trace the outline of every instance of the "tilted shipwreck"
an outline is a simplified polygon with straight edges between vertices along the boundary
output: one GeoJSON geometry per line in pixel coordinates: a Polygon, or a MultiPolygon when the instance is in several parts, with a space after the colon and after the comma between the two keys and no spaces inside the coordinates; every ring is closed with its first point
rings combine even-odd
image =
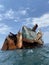
{"type": "Polygon", "coordinates": [[[40,30],[37,34],[36,31],[36,30],[38,26],[37,24],[31,29],[32,28],[28,28],[25,26],[22,27],[22,32],[20,33],[19,31],[18,34],[14,34],[10,32],[10,33],[6,38],[3,45],[2,50],[12,50],[17,49],[30,48],[38,47],[42,45],[43,45],[44,41],[43,43],[42,36],[42,32],[40,30]]]}

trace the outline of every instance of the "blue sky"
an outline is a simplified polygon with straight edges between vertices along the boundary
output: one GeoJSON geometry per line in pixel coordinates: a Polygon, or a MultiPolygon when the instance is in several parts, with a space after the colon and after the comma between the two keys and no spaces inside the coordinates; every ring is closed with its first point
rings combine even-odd
{"type": "Polygon", "coordinates": [[[6,37],[9,33],[10,32],[17,33],[20,29],[21,31],[22,26],[25,25],[28,27],[33,27],[33,25],[35,25],[37,23],[39,27],[37,28],[43,32],[43,39],[45,43],[49,43],[49,0],[0,0],[0,48],[1,48],[6,37]]]}

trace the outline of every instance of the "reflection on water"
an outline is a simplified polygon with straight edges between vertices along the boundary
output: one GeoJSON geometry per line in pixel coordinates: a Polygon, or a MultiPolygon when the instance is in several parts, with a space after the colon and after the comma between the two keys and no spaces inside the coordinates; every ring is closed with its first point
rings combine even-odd
{"type": "Polygon", "coordinates": [[[0,65],[49,65],[49,46],[47,45],[44,46],[40,48],[30,49],[19,49],[12,51],[0,51],[0,65]]]}

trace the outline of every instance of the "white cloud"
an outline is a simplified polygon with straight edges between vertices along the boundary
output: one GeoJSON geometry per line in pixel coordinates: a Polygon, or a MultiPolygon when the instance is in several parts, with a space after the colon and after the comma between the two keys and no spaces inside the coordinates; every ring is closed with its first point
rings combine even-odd
{"type": "Polygon", "coordinates": [[[0,13],[0,21],[1,21],[3,17],[2,16],[0,13]]]}
{"type": "Polygon", "coordinates": [[[4,5],[1,5],[0,3],[0,11],[3,11],[4,9],[4,5]]]}
{"type": "Polygon", "coordinates": [[[48,36],[49,35],[49,31],[45,31],[47,32],[44,32],[44,35],[48,36]]]}
{"type": "MultiPolygon", "coordinates": [[[[4,12],[6,13],[0,14],[0,21],[5,20],[3,19],[8,20],[12,20],[16,22],[24,20],[25,22],[26,20],[26,25],[30,25],[31,23],[31,25],[38,24],[40,28],[41,27],[49,26],[49,13],[45,14],[44,14],[40,17],[36,17],[32,18],[34,17],[24,18],[22,17],[25,16],[29,13],[27,13],[27,9],[21,9],[17,11],[15,11],[11,9],[10,9],[7,11],[4,12]]],[[[0,7],[3,7],[3,5],[1,6],[0,4],[0,7]]]]}
{"type": "Polygon", "coordinates": [[[44,27],[49,26],[49,14],[45,14],[43,15],[39,18],[35,18],[32,20],[34,25],[35,24],[37,23],[39,26],[40,27],[44,27]]]}
{"type": "Polygon", "coordinates": [[[45,27],[49,26],[49,13],[45,14],[40,17],[36,18],[29,18],[32,20],[26,24],[28,25],[30,24],[33,25],[38,24],[39,27],[45,27]]]}
{"type": "Polygon", "coordinates": [[[10,32],[11,28],[12,27],[9,27],[5,24],[4,23],[0,23],[0,34],[6,34],[10,32]]]}
{"type": "Polygon", "coordinates": [[[49,43],[49,31],[45,31],[47,32],[44,32],[43,38],[44,42],[45,43],[49,43]]]}
{"type": "Polygon", "coordinates": [[[9,10],[4,12],[3,15],[1,12],[0,17],[1,22],[3,20],[19,20],[21,17],[22,19],[22,17],[27,15],[27,10],[21,9],[23,10],[14,11],[13,9],[9,9],[9,10]],[[19,18],[19,19],[18,19],[18,18],[19,18]]]}
{"type": "Polygon", "coordinates": [[[5,19],[14,19],[12,20],[18,19],[18,18],[27,14],[27,11],[25,10],[21,10],[15,11],[11,9],[5,12],[7,13],[4,13],[5,19]]]}
{"type": "Polygon", "coordinates": [[[13,15],[15,15],[14,11],[11,9],[7,11],[4,12],[6,13],[1,13],[0,16],[0,21],[5,20],[12,20],[16,17],[13,15]]]}
{"type": "Polygon", "coordinates": [[[49,5],[49,0],[48,3],[49,5]]]}
{"type": "Polygon", "coordinates": [[[28,22],[31,22],[31,18],[26,18],[27,23],[28,22]]]}
{"type": "Polygon", "coordinates": [[[22,15],[26,15],[27,13],[27,11],[25,10],[20,10],[18,13],[20,12],[22,15]]]}
{"type": "Polygon", "coordinates": [[[11,8],[8,12],[7,10],[5,14],[4,12],[5,19],[14,19],[14,14],[15,14],[13,10],[11,8]]]}

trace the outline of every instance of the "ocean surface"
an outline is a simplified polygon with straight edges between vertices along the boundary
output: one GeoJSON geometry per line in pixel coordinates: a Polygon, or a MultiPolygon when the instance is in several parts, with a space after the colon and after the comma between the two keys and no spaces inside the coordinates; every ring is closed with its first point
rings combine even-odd
{"type": "Polygon", "coordinates": [[[15,50],[11,51],[13,50],[9,51],[0,51],[0,65],[49,65],[49,44],[45,44],[45,45],[39,48],[27,49],[19,49],[15,50]]]}

